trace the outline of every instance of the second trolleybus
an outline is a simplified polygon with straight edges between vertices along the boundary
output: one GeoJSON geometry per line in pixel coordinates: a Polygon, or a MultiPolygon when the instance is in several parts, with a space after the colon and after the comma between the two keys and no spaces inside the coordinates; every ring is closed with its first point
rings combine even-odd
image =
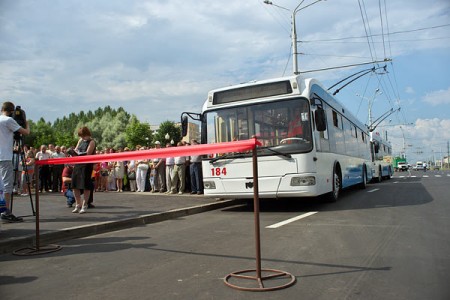
{"type": "Polygon", "coordinates": [[[391,144],[387,139],[383,139],[379,132],[370,132],[371,147],[372,145],[371,152],[373,164],[372,167],[374,171],[373,180],[380,183],[383,179],[389,179],[393,176],[392,157],[392,148],[391,144]]]}

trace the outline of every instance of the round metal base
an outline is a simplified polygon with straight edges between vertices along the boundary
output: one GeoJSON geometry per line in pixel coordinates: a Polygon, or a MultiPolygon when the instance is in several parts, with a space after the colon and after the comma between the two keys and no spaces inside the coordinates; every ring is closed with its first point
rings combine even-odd
{"type": "Polygon", "coordinates": [[[22,256],[28,256],[44,254],[50,253],[58,251],[62,249],[62,247],[57,245],[49,245],[44,247],[34,248],[29,247],[20,249],[13,251],[14,256],[15,255],[22,256]]]}
{"type": "Polygon", "coordinates": [[[296,278],[291,274],[283,271],[270,269],[262,269],[260,279],[257,275],[257,270],[244,270],[231,273],[227,275],[224,279],[225,284],[232,288],[244,291],[272,291],[286,288],[292,285],[296,282],[296,278]],[[240,279],[245,280],[246,285],[244,286],[236,284],[230,282],[232,278],[237,280],[235,281],[239,281],[240,279]],[[253,275],[243,275],[249,273],[253,275]],[[253,287],[256,283],[257,287],[253,287]]]}

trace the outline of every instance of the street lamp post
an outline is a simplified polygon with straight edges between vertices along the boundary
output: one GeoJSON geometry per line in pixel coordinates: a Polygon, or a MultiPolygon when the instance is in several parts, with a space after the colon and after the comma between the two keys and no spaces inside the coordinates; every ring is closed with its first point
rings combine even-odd
{"type": "Polygon", "coordinates": [[[373,120],[372,119],[372,107],[374,102],[377,95],[377,93],[382,94],[378,88],[376,89],[371,101],[369,101],[368,114],[369,112],[369,124],[373,125],[372,124],[373,120]]]}
{"type": "Polygon", "coordinates": [[[300,2],[300,3],[294,10],[291,17],[292,19],[292,35],[293,55],[293,69],[294,75],[295,75],[299,74],[298,70],[298,66],[297,47],[297,40],[295,16],[300,6],[304,1],[304,0],[300,2]]]}
{"type": "Polygon", "coordinates": [[[304,0],[301,1],[293,11],[284,7],[275,4],[271,1],[266,0],[262,3],[269,5],[275,6],[277,7],[288,11],[291,12],[292,25],[291,32],[292,32],[291,37],[292,41],[293,69],[294,76],[299,74],[298,68],[297,49],[297,43],[296,22],[296,18],[295,20],[296,15],[299,11],[304,9],[318,2],[323,1],[327,1],[325,0],[317,0],[312,3],[301,8],[299,7],[303,4],[304,0]]]}
{"type": "Polygon", "coordinates": [[[174,143],[173,137],[171,140],[171,137],[169,133],[166,133],[165,138],[165,139],[168,143],[170,139],[170,144],[173,145],[174,143]]]}
{"type": "Polygon", "coordinates": [[[377,88],[372,98],[370,99],[367,98],[359,94],[356,94],[356,96],[357,96],[368,101],[368,117],[369,129],[373,124],[372,111],[372,107],[375,99],[378,93],[381,94],[383,93],[377,88]]]}
{"type": "Polygon", "coordinates": [[[406,148],[405,141],[405,137],[402,126],[400,126],[401,131],[403,139],[403,156],[406,160],[406,148]]]}

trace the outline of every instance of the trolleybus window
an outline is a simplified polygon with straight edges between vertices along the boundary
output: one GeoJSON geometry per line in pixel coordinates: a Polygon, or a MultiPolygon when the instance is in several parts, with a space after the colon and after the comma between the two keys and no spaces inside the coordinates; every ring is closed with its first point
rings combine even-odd
{"type": "Polygon", "coordinates": [[[266,147],[276,147],[277,151],[281,151],[285,153],[306,152],[312,150],[311,129],[311,122],[309,105],[306,99],[294,99],[285,101],[226,108],[205,113],[207,122],[208,133],[208,143],[225,142],[247,139],[256,136],[261,143],[266,147]]]}

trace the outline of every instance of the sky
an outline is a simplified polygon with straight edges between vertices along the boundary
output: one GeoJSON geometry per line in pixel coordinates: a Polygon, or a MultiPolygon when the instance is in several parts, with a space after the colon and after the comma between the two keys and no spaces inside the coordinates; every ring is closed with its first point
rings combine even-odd
{"type": "MultiPolygon", "coordinates": [[[[262,0],[195,1],[187,0],[94,0],[90,1],[68,0],[0,0],[0,100],[20,105],[27,113],[27,118],[37,122],[41,117],[50,122],[70,114],[110,106],[114,108],[122,107],[141,121],[156,125],[167,120],[178,122],[183,111],[199,112],[209,90],[250,81],[291,75],[293,71],[291,45],[291,12],[302,2],[291,0],[272,1],[273,5],[264,4],[262,0]]],[[[305,0],[295,15],[298,45],[298,69],[304,76],[317,78],[328,88],[341,79],[373,66],[381,68],[362,77],[340,91],[336,97],[364,123],[368,124],[368,109],[370,104],[373,120],[393,109],[394,113],[385,119],[376,129],[391,141],[395,156],[405,152],[409,162],[438,159],[447,154],[447,144],[450,140],[450,1],[446,0],[371,0],[330,0],[317,2],[305,0]],[[314,72],[308,71],[349,65],[357,66],[314,72]],[[363,65],[374,60],[381,63],[363,65]]]]}

